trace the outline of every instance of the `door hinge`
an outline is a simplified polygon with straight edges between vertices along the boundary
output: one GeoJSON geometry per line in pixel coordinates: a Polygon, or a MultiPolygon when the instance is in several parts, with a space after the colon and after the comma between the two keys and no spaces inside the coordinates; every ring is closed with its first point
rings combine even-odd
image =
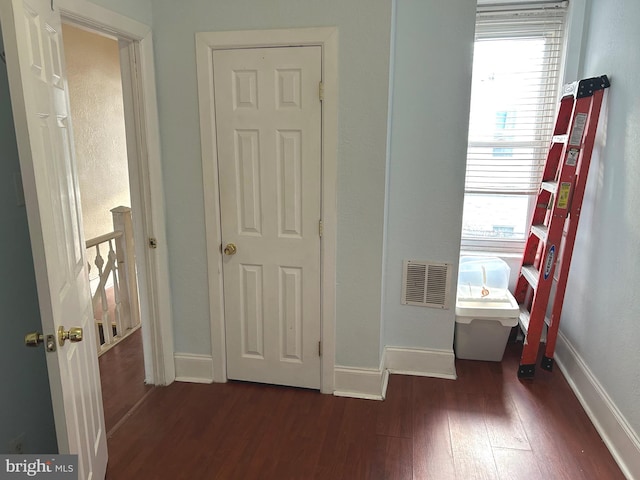
{"type": "Polygon", "coordinates": [[[322,101],[324,100],[324,84],[321,80],[321,82],[319,82],[319,100],[322,101]]]}
{"type": "Polygon", "coordinates": [[[150,237],[148,240],[148,244],[149,248],[156,249],[157,247],[157,239],[153,237],[150,237]]]}
{"type": "Polygon", "coordinates": [[[320,340],[318,343],[318,355],[321,356],[322,356],[322,343],[320,340]]]}
{"type": "Polygon", "coordinates": [[[322,237],[323,235],[323,221],[321,220],[319,220],[319,236],[322,237]]]}

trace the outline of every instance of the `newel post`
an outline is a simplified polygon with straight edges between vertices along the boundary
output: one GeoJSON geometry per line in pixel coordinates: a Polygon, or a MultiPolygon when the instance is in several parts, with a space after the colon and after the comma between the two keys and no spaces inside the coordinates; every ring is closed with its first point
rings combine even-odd
{"type": "Polygon", "coordinates": [[[123,322],[126,329],[130,329],[140,324],[140,317],[137,280],[136,272],[134,238],[131,208],[122,206],[111,209],[113,221],[114,231],[122,231],[123,235],[116,240],[116,253],[118,264],[117,269],[121,295],[121,301],[124,307],[125,314],[123,322]]]}

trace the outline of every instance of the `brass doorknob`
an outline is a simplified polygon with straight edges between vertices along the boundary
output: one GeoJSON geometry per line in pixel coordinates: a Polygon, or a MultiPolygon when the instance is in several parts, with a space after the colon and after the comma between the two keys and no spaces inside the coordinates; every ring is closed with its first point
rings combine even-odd
{"type": "Polygon", "coordinates": [[[223,250],[225,255],[233,255],[237,252],[237,248],[235,244],[231,243],[230,243],[225,246],[224,250],[223,250]]]}
{"type": "Polygon", "coordinates": [[[83,340],[83,329],[79,327],[75,327],[71,328],[67,331],[65,331],[63,326],[58,327],[58,342],[60,346],[63,346],[66,340],[73,342],[79,342],[83,340]]]}

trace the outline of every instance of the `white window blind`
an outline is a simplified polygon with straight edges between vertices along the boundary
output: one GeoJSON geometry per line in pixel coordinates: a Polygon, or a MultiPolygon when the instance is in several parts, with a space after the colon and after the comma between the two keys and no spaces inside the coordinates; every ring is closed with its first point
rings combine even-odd
{"type": "Polygon", "coordinates": [[[524,240],[528,210],[528,197],[537,193],[555,120],[564,40],[566,2],[533,2],[514,6],[495,5],[480,7],[477,15],[466,175],[465,218],[463,222],[463,238],[490,238],[524,240]]]}

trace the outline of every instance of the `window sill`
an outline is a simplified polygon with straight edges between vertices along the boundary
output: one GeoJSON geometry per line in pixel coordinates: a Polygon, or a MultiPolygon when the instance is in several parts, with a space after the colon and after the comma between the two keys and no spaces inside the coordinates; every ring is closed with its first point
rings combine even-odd
{"type": "Polygon", "coordinates": [[[493,250],[471,249],[462,248],[460,252],[460,256],[483,256],[498,257],[504,259],[522,259],[522,253],[493,250]]]}

